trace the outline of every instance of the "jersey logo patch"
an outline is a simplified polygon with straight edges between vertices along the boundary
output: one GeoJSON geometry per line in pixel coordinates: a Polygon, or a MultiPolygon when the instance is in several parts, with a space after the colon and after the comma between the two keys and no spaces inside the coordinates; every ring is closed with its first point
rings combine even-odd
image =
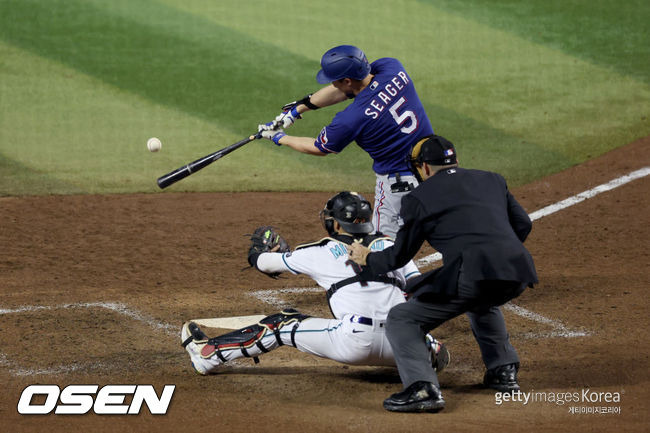
{"type": "Polygon", "coordinates": [[[326,127],[324,127],[321,131],[318,137],[318,141],[322,144],[325,145],[329,142],[328,141],[326,130],[326,127]]]}

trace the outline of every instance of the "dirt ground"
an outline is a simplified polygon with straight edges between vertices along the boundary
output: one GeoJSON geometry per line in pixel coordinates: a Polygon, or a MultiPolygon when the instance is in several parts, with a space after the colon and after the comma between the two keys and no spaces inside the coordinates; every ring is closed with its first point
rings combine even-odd
{"type": "MultiPolygon", "coordinates": [[[[479,387],[483,372],[479,351],[464,316],[447,323],[436,332],[452,351],[452,364],[440,376],[447,407],[439,414],[394,414],[382,409],[382,399],[401,388],[395,369],[345,366],[284,347],[261,357],[260,365],[244,359],[225,367],[220,374],[207,377],[195,375],[177,337],[182,323],[188,319],[274,313],[277,307],[258,295],[261,290],[314,287],[311,279],[289,276],[274,281],[252,270],[244,270],[248,241],[244,235],[263,223],[276,225],[292,245],[323,237],[317,213],[331,193],[152,194],[99,196],[0,197],[0,381],[0,431],[202,431],[273,432],[278,431],[347,432],[516,431],[649,431],[650,403],[648,282],[649,276],[650,177],[646,176],[537,220],[527,244],[536,262],[541,283],[513,302],[524,309],[504,309],[513,342],[523,360],[520,373],[521,390],[546,396],[547,401],[496,403],[494,393],[479,387]],[[17,403],[24,387],[33,384],[153,384],[159,393],[165,383],[177,386],[167,415],[151,415],[146,408],[137,416],[68,415],[24,416],[17,413],[17,403]],[[547,396],[584,391],[619,393],[621,402],[583,402],[559,404],[547,396]],[[573,407],[602,410],[621,413],[572,413],[573,407]]],[[[650,165],[650,139],[646,138],[576,167],[512,191],[529,213],[650,165]]],[[[275,293],[276,298],[311,315],[329,316],[324,293],[289,291],[275,293]]],[[[418,257],[433,253],[427,246],[418,257]]]]}

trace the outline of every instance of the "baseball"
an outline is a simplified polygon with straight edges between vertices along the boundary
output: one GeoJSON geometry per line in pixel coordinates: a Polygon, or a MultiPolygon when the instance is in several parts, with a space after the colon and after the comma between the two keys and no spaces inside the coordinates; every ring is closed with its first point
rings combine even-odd
{"type": "Polygon", "coordinates": [[[147,142],[147,147],[150,152],[156,152],[160,150],[162,145],[161,141],[157,138],[155,137],[151,137],[147,142]]]}

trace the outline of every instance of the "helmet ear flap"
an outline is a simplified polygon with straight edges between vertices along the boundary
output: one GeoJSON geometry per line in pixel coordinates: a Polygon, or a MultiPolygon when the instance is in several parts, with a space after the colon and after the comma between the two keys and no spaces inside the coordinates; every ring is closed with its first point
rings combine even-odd
{"type": "Polygon", "coordinates": [[[431,137],[425,137],[414,144],[409,153],[406,161],[408,166],[410,170],[415,176],[419,183],[423,183],[423,178],[420,172],[420,169],[423,163],[422,158],[421,152],[423,143],[427,141],[431,137]]]}
{"type": "Polygon", "coordinates": [[[350,234],[366,234],[371,233],[374,229],[372,222],[372,208],[369,202],[357,193],[348,191],[343,191],[331,198],[320,213],[321,222],[323,226],[332,237],[335,233],[346,232],[350,234]]]}
{"type": "Polygon", "coordinates": [[[324,221],[324,226],[328,234],[332,235],[335,233],[336,233],[334,229],[334,220],[333,218],[329,218],[324,221]]]}
{"type": "Polygon", "coordinates": [[[422,165],[414,161],[409,160],[409,164],[408,165],[410,170],[414,175],[418,182],[421,183],[423,182],[423,178],[421,172],[419,171],[423,169],[422,165]]]}
{"type": "Polygon", "coordinates": [[[327,232],[331,236],[337,232],[334,230],[334,219],[331,214],[331,210],[328,210],[328,205],[331,205],[331,199],[327,204],[325,208],[319,214],[322,226],[327,232]]]}

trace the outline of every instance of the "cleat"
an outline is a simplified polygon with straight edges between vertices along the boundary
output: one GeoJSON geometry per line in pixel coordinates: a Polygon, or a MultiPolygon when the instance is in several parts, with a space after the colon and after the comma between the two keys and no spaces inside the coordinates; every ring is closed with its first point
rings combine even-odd
{"type": "Polygon", "coordinates": [[[202,349],[206,345],[208,338],[198,326],[192,322],[186,322],[183,326],[181,332],[181,345],[183,346],[190,356],[192,366],[196,373],[203,375],[211,374],[203,365],[201,354],[202,349]]]}
{"type": "Polygon", "coordinates": [[[383,406],[386,410],[400,412],[436,412],[441,410],[445,407],[445,402],[442,397],[440,390],[432,383],[423,381],[419,381],[414,383],[400,393],[396,393],[392,395],[383,402],[383,406]]]}
{"type": "Polygon", "coordinates": [[[425,337],[431,351],[432,357],[432,365],[435,371],[438,373],[448,366],[450,362],[450,353],[445,344],[440,342],[429,334],[426,334],[425,337]]]}
{"type": "Polygon", "coordinates": [[[185,323],[182,328],[181,333],[181,345],[185,348],[191,341],[198,342],[206,342],[208,339],[207,335],[200,329],[196,323],[190,321],[185,323]]]}
{"type": "Polygon", "coordinates": [[[519,363],[514,363],[512,364],[503,365],[486,371],[483,382],[484,386],[502,392],[508,392],[521,390],[517,380],[517,374],[519,367],[519,363]]]}

